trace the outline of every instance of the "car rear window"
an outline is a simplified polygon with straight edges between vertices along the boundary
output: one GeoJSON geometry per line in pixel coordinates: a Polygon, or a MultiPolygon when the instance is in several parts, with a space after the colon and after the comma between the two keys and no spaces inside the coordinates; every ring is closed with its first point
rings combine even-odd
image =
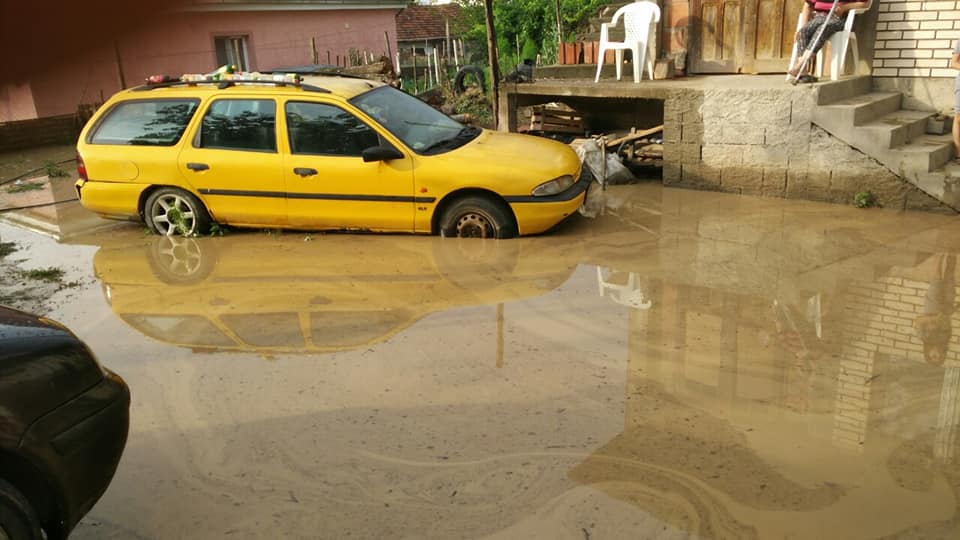
{"type": "Polygon", "coordinates": [[[159,99],[157,100],[143,100],[124,102],[117,105],[110,110],[90,138],[90,144],[127,145],[172,146],[178,143],[198,106],[200,100],[192,99],[159,99]]]}

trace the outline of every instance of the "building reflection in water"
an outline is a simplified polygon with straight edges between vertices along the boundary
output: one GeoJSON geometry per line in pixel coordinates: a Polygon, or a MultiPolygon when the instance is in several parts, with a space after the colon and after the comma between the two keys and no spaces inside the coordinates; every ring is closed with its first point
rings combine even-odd
{"type": "Polygon", "coordinates": [[[960,531],[960,465],[956,460],[960,418],[960,359],[955,328],[959,324],[953,309],[955,256],[921,256],[915,267],[878,267],[871,273],[842,276],[828,290],[807,290],[799,284],[786,300],[642,277],[635,273],[597,267],[600,295],[634,309],[629,310],[629,356],[623,432],[569,472],[570,478],[637,505],[674,526],[705,537],[760,538],[829,533],[836,537],[870,537],[912,530],[923,536],[960,531]],[[893,513],[863,527],[867,513],[893,513]],[[925,339],[944,345],[932,355],[925,339]],[[934,330],[925,332],[922,325],[935,318],[934,330]]]}

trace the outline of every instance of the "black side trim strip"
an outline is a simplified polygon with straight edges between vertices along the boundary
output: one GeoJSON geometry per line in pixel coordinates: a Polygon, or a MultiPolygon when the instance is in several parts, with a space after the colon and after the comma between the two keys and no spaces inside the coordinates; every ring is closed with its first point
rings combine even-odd
{"type": "Polygon", "coordinates": [[[323,194],[301,193],[292,193],[269,191],[235,190],[213,189],[199,189],[200,194],[211,195],[277,198],[300,199],[357,201],[382,202],[432,203],[436,201],[436,197],[381,196],[377,195],[343,194],[323,194]]]}
{"type": "Polygon", "coordinates": [[[549,203],[570,201],[586,191],[592,180],[592,176],[587,174],[581,174],[579,181],[563,192],[550,196],[503,196],[508,203],[549,203]]]}
{"type": "Polygon", "coordinates": [[[287,194],[285,192],[267,191],[237,190],[211,189],[199,189],[200,194],[213,195],[252,197],[281,198],[286,198],[287,194]]]}

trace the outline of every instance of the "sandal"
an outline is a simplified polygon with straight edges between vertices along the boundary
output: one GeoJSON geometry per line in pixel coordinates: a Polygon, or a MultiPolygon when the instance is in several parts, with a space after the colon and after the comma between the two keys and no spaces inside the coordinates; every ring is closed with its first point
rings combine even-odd
{"type": "Polygon", "coordinates": [[[803,75],[799,77],[799,82],[802,83],[814,83],[818,82],[818,78],[808,74],[803,75]]]}

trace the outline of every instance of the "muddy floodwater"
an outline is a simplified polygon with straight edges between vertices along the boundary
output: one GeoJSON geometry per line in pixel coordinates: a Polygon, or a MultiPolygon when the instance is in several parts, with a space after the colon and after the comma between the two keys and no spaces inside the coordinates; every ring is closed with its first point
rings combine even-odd
{"type": "Polygon", "coordinates": [[[20,245],[31,266],[61,266],[78,286],[51,295],[47,314],[69,325],[132,388],[132,425],[125,454],[108,492],[75,532],[74,538],[642,539],[705,538],[960,538],[960,314],[955,311],[960,222],[953,217],[637,186],[610,188],[603,212],[593,220],[577,216],[551,235],[500,242],[425,237],[236,231],[219,238],[173,239],[145,235],[142,226],[128,224],[61,242],[1,223],[0,237],[20,245]]]}

